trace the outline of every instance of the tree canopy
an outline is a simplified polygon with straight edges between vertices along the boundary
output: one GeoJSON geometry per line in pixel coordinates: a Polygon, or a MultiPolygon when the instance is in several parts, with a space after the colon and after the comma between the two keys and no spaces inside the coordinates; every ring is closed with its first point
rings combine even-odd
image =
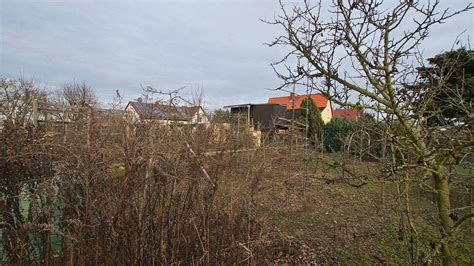
{"type": "Polygon", "coordinates": [[[445,52],[428,59],[429,65],[418,68],[418,72],[422,81],[420,85],[420,89],[424,90],[424,97],[433,98],[426,107],[425,115],[430,117],[430,123],[439,124],[446,124],[455,121],[460,122],[469,117],[468,111],[473,101],[474,93],[474,50],[468,50],[464,47],[456,50],[445,52]]]}
{"type": "Polygon", "coordinates": [[[352,123],[347,120],[337,118],[333,118],[330,122],[325,125],[323,133],[324,135],[324,146],[326,151],[331,152],[338,152],[342,150],[344,145],[345,138],[353,131],[353,127],[352,123]]]}
{"type": "Polygon", "coordinates": [[[324,123],[322,119],[320,110],[319,109],[311,98],[312,97],[306,97],[302,102],[300,107],[303,111],[298,120],[302,123],[306,125],[307,122],[308,132],[308,138],[313,142],[320,139],[321,134],[324,123]],[[307,108],[308,112],[305,112],[307,108]]]}

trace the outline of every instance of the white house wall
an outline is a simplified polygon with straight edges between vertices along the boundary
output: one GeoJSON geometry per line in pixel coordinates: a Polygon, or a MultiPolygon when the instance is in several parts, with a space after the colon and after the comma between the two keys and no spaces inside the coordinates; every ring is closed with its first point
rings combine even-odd
{"type": "Polygon", "coordinates": [[[326,124],[330,122],[332,118],[332,106],[330,101],[328,99],[326,106],[321,113],[321,117],[324,123],[326,124]]]}

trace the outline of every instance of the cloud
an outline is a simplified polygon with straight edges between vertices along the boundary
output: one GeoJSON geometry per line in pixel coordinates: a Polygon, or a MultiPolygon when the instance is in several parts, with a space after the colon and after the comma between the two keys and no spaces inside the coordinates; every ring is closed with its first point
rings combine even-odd
{"type": "MultiPolygon", "coordinates": [[[[112,97],[118,89],[129,99],[138,97],[141,93],[140,85],[167,88],[203,86],[210,107],[214,108],[228,104],[246,102],[265,102],[267,98],[275,93],[264,89],[275,87],[280,84],[269,65],[273,61],[280,59],[286,48],[269,48],[262,44],[268,42],[281,33],[280,28],[262,23],[259,18],[272,18],[279,10],[277,1],[222,1],[85,1],[15,1],[3,0],[0,5],[0,74],[15,76],[20,74],[33,77],[42,83],[57,87],[70,80],[85,81],[98,90],[98,95],[105,100],[112,97]]],[[[468,29],[472,35],[473,24],[471,15],[455,17],[456,31],[451,28],[451,24],[441,25],[433,30],[432,36],[448,44],[440,48],[439,42],[427,42],[425,49],[430,55],[448,47],[458,33],[457,29],[468,29]]],[[[456,5],[464,3],[456,0],[456,5]]]]}

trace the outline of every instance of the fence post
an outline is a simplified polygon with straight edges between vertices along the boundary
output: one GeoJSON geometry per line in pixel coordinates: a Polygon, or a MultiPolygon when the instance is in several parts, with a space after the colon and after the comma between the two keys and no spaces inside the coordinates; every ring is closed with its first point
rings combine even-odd
{"type": "Polygon", "coordinates": [[[38,103],[37,98],[35,98],[33,99],[32,110],[33,120],[33,124],[36,128],[38,125],[38,120],[39,116],[38,111],[38,103]]]}
{"type": "MultiPolygon", "coordinates": [[[[474,190],[472,186],[470,188],[470,200],[471,210],[471,214],[474,214],[473,198],[473,194],[474,190]]],[[[474,234],[474,217],[471,217],[470,222],[470,230],[471,234],[474,234]]]]}
{"type": "Polygon", "coordinates": [[[91,135],[90,137],[91,131],[90,133],[91,129],[92,109],[90,109],[87,116],[87,130],[86,128],[87,132],[87,147],[90,148],[91,140],[91,135]]]}
{"type": "Polygon", "coordinates": [[[68,126],[67,123],[64,122],[64,128],[63,143],[64,145],[67,144],[67,130],[68,126]]]}

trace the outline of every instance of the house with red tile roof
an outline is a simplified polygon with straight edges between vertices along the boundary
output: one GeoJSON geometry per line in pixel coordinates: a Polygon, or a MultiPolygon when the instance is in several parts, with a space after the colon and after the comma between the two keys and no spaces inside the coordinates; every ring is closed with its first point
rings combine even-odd
{"type": "Polygon", "coordinates": [[[304,99],[309,97],[315,102],[316,106],[320,109],[321,113],[322,120],[326,123],[330,122],[333,116],[333,112],[331,102],[326,97],[321,94],[315,94],[299,95],[291,93],[289,96],[273,97],[268,99],[268,104],[280,104],[285,105],[287,110],[296,110],[301,111],[301,105],[304,99]]]}
{"type": "Polygon", "coordinates": [[[357,121],[362,115],[362,111],[358,109],[351,108],[349,109],[337,109],[333,110],[333,117],[335,118],[344,119],[350,121],[357,121]]]}

